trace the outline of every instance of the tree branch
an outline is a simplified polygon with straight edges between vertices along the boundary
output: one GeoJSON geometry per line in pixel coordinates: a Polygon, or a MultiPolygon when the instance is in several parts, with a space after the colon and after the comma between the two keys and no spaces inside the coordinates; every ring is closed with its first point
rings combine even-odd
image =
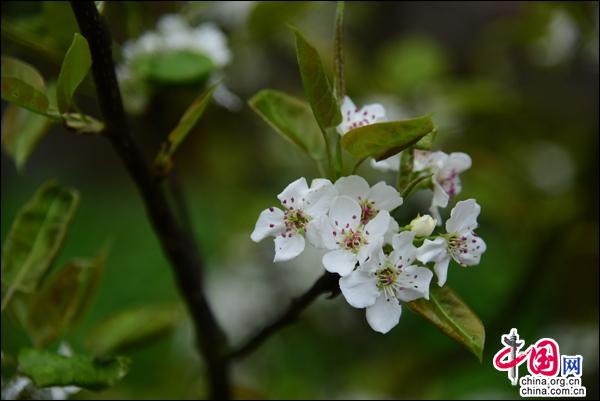
{"type": "Polygon", "coordinates": [[[194,322],[198,346],[206,363],[209,377],[210,397],[217,399],[225,399],[230,397],[228,347],[226,336],[216,320],[205,296],[203,289],[202,264],[199,253],[193,241],[177,221],[158,180],[153,175],[147,161],[130,134],[125,113],[123,107],[112,54],[110,33],[97,11],[94,2],[72,1],[71,5],[82,33],[89,43],[93,63],[92,68],[99,104],[106,126],[106,135],[132,177],[142,197],[149,217],[163,249],[174,269],[176,280],[194,322]]]}
{"type": "Polygon", "coordinates": [[[297,298],[293,299],[287,310],[273,321],[255,334],[242,345],[230,354],[230,359],[241,359],[259,346],[273,334],[280,329],[296,320],[300,313],[322,294],[331,293],[331,297],[338,295],[340,291],[338,286],[339,276],[336,274],[326,272],[317,280],[307,292],[297,298]]]}

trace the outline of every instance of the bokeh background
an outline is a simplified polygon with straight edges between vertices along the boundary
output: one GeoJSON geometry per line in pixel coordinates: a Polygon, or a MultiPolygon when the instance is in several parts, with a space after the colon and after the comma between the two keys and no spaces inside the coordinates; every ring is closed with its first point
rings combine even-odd
{"type": "MultiPolygon", "coordinates": [[[[368,328],[363,311],[351,308],[342,298],[317,300],[294,325],[280,331],[234,369],[235,394],[245,398],[518,398],[517,389],[510,386],[506,374],[495,371],[490,360],[500,346],[500,335],[515,327],[528,344],[543,336],[557,339],[563,353],[584,356],[584,382],[589,398],[598,398],[598,2],[347,2],[346,7],[346,57],[347,91],[359,105],[375,101],[385,104],[390,118],[412,117],[432,111],[439,131],[435,149],[468,152],[474,167],[463,175],[461,199],[476,198],[482,207],[479,233],[489,245],[479,266],[464,269],[451,265],[448,281],[481,318],[487,330],[483,363],[406,308],[398,326],[384,337],[368,328]]],[[[277,203],[275,195],[296,177],[317,178],[318,171],[307,157],[274,133],[244,102],[260,89],[273,88],[303,97],[289,23],[296,24],[317,47],[330,68],[335,2],[299,2],[266,6],[251,2],[108,2],[105,13],[117,45],[154,27],[160,15],[178,12],[195,22],[213,21],[225,31],[234,59],[224,71],[224,83],[242,102],[237,111],[212,104],[176,156],[174,170],[189,207],[189,218],[208,268],[207,290],[212,304],[231,341],[237,343],[274,316],[321,274],[320,254],[313,250],[290,262],[274,265],[271,240],[255,245],[249,237],[260,210],[277,203]]],[[[170,268],[149,225],[140,198],[124,168],[105,139],[79,136],[57,128],[44,138],[20,174],[7,154],[2,153],[1,232],[3,242],[18,209],[43,181],[54,178],[81,191],[82,203],[57,267],[76,256],[93,256],[107,240],[111,245],[106,272],[99,291],[82,327],[65,338],[75,350],[85,350],[85,338],[97,322],[126,307],[180,302],[170,268]]],[[[133,362],[129,375],[115,387],[99,393],[83,391],[75,398],[196,398],[204,396],[203,367],[195,352],[190,322],[184,317],[170,333],[130,352],[133,362]]],[[[2,53],[19,57],[39,68],[46,77],[56,76],[76,26],[67,3],[2,2],[2,53]]],[[[198,91],[197,86],[166,87],[152,99],[144,113],[131,119],[137,137],[150,157],[198,91]]],[[[8,351],[28,342],[21,330],[2,317],[2,348],[8,351]]],[[[431,194],[423,191],[402,206],[405,219],[426,211],[431,194]]],[[[83,109],[98,117],[90,78],[79,95],[83,109]]],[[[372,183],[382,179],[394,182],[394,175],[378,173],[365,163],[360,172],[372,183]]]]}

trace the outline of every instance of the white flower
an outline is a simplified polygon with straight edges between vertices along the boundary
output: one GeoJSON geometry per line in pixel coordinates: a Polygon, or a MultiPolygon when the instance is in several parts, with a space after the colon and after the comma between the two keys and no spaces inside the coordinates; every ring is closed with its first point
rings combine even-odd
{"type": "Polygon", "coordinates": [[[332,203],[327,218],[323,217],[319,219],[317,230],[320,234],[322,239],[322,245],[331,251],[324,255],[322,261],[326,270],[333,273],[337,273],[343,276],[350,274],[355,267],[357,263],[361,264],[378,248],[382,247],[385,234],[389,226],[390,215],[386,210],[382,210],[372,219],[366,225],[361,223],[361,207],[355,200],[347,196],[338,196],[332,203]]]}
{"type": "Polygon", "coordinates": [[[436,225],[436,220],[429,215],[424,215],[422,216],[418,216],[414,219],[413,219],[409,225],[411,231],[415,232],[415,236],[425,237],[431,235],[436,225]]]}
{"type": "Polygon", "coordinates": [[[419,172],[421,171],[432,174],[433,192],[433,196],[430,211],[440,226],[441,222],[441,217],[437,207],[447,208],[449,200],[461,192],[462,188],[459,174],[463,172],[471,167],[471,158],[467,154],[459,152],[448,154],[440,151],[432,152],[415,150],[414,155],[414,163],[413,170],[419,172]]]}
{"type": "Polygon", "coordinates": [[[384,107],[380,104],[365,105],[359,110],[348,96],[346,96],[341,107],[341,111],[343,120],[337,127],[338,133],[343,136],[349,131],[356,128],[378,122],[387,121],[384,107]]]}
{"type": "Polygon", "coordinates": [[[392,242],[393,250],[388,256],[381,249],[377,252],[362,266],[345,277],[340,278],[340,288],[345,298],[350,305],[357,308],[366,308],[366,319],[373,330],[385,334],[398,323],[401,313],[401,306],[399,301],[408,302],[421,298],[429,299],[429,287],[433,274],[429,269],[411,264],[415,259],[416,249],[413,244],[414,232],[406,231],[395,235],[392,242]]]}
{"type": "Polygon", "coordinates": [[[314,234],[307,233],[307,231],[315,232],[310,227],[317,222],[317,218],[327,212],[335,192],[330,181],[325,179],[314,179],[309,190],[305,177],[303,177],[290,184],[277,196],[283,206],[283,210],[275,207],[271,207],[261,212],[251,236],[252,241],[258,242],[269,236],[275,237],[275,253],[274,262],[285,261],[292,259],[300,254],[305,249],[305,234],[312,243],[314,234]]]}
{"type": "Polygon", "coordinates": [[[486,249],[486,245],[484,241],[476,235],[474,231],[477,227],[477,218],[480,213],[480,207],[474,199],[458,202],[451,212],[451,216],[446,223],[446,229],[447,233],[433,240],[425,240],[423,245],[417,250],[417,259],[424,263],[434,262],[434,270],[438,278],[438,285],[442,286],[446,283],[448,266],[451,259],[453,259],[462,266],[470,266],[479,264],[481,255],[486,249]]]}
{"type": "Polygon", "coordinates": [[[382,181],[371,187],[364,178],[356,175],[339,178],[334,185],[339,195],[344,195],[349,197],[358,203],[361,209],[360,218],[360,222],[364,225],[376,217],[380,210],[384,210],[389,212],[402,204],[403,199],[395,188],[382,181]]]}
{"type": "Polygon", "coordinates": [[[392,171],[393,172],[398,172],[400,168],[401,153],[392,156],[386,159],[379,161],[374,160],[376,159],[371,159],[371,167],[377,170],[384,172],[392,171]]]}

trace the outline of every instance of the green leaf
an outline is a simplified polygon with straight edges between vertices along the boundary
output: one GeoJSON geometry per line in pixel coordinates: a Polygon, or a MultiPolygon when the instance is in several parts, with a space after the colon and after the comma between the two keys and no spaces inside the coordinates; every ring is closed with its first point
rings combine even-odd
{"type": "Polygon", "coordinates": [[[69,227],[79,203],[79,195],[74,189],[62,187],[52,181],[43,185],[34,196],[19,212],[7,236],[2,252],[1,270],[2,292],[2,300],[1,309],[3,310],[16,292],[32,293],[37,287],[39,282],[48,270],[62,245],[69,227]]]}
{"type": "Polygon", "coordinates": [[[350,131],[343,136],[341,142],[343,147],[352,155],[361,161],[368,157],[372,157],[379,161],[394,155],[416,143],[427,134],[431,132],[434,128],[430,115],[413,119],[398,121],[377,123],[357,128],[350,131]]]}
{"type": "Polygon", "coordinates": [[[79,321],[84,311],[89,305],[104,271],[106,256],[106,252],[102,251],[97,258],[90,260],[82,259],[71,261],[50,279],[32,301],[29,307],[26,326],[28,332],[38,347],[42,347],[57,339],[67,328],[79,321]]]}
{"type": "Polygon", "coordinates": [[[87,339],[88,348],[97,355],[107,355],[139,346],[169,333],[180,318],[180,311],[177,306],[169,305],[150,305],[123,310],[96,325],[91,331],[87,339]]]}
{"type": "Polygon", "coordinates": [[[318,126],[316,124],[310,108],[306,103],[279,91],[267,89],[261,91],[249,100],[249,104],[255,112],[261,116],[276,132],[286,139],[295,144],[312,158],[316,160],[320,160],[324,158],[326,153],[325,145],[318,126]]]}
{"type": "Polygon", "coordinates": [[[278,31],[285,27],[285,24],[293,21],[307,11],[309,7],[313,5],[308,1],[292,1],[288,2],[276,1],[261,1],[256,3],[254,7],[250,10],[247,20],[247,25],[250,33],[258,39],[262,39],[266,40],[279,38],[281,35],[277,35],[278,31]]]}
{"type": "Polygon", "coordinates": [[[316,49],[310,44],[306,40],[299,31],[294,29],[296,40],[297,59],[299,66],[305,94],[312,109],[315,117],[320,127],[324,131],[328,128],[337,126],[342,120],[341,112],[330,83],[325,73],[322,62],[316,49]]]}
{"type": "Polygon", "coordinates": [[[45,86],[44,81],[40,73],[33,67],[26,63],[11,57],[2,56],[1,61],[1,88],[2,98],[7,101],[30,110],[37,113],[45,114],[48,107],[48,99],[45,94],[45,86]]]}
{"type": "Polygon", "coordinates": [[[20,372],[32,379],[35,385],[39,388],[57,386],[76,386],[91,390],[100,390],[112,386],[122,379],[128,372],[130,363],[129,359],[124,357],[108,358],[95,358],[91,356],[79,354],[68,357],[44,350],[32,349],[24,349],[19,353],[18,360],[20,372]]]}
{"type": "Polygon", "coordinates": [[[92,64],[91,55],[87,41],[80,33],[75,33],[71,44],[65,55],[58,78],[56,89],[57,103],[59,111],[62,113],[68,112],[71,105],[73,96],[77,88],[86,76],[92,64]]]}
{"type": "Polygon", "coordinates": [[[182,116],[177,126],[169,133],[167,140],[163,142],[155,160],[155,168],[163,174],[171,169],[172,165],[172,158],[175,152],[203,114],[212,97],[217,85],[213,85],[195,99],[182,116]]]}
{"type": "Polygon", "coordinates": [[[187,84],[195,82],[202,82],[206,80],[214,69],[215,65],[209,57],[201,53],[189,51],[173,51],[159,54],[149,54],[138,58],[133,66],[137,75],[145,78],[146,80],[160,84],[187,84]]]}
{"type": "Polygon", "coordinates": [[[437,130],[435,127],[432,131],[420,139],[414,146],[415,149],[426,150],[431,150],[433,143],[435,140],[437,136],[437,130]]]}
{"type": "Polygon", "coordinates": [[[409,308],[431,322],[447,335],[454,339],[463,345],[481,361],[485,339],[485,330],[481,321],[477,316],[448,286],[440,287],[436,285],[432,285],[430,289],[430,300],[420,299],[406,304],[409,308]]]}
{"type": "Polygon", "coordinates": [[[31,112],[14,104],[9,104],[5,110],[2,119],[2,145],[6,152],[11,156],[15,163],[18,170],[22,170],[27,160],[41,139],[44,137],[51,125],[52,121],[44,116],[37,114],[31,112]]]}

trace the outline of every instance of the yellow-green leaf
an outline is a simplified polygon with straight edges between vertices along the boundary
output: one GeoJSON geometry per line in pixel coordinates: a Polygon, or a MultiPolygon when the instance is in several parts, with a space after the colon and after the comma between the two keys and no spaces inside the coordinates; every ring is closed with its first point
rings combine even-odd
{"type": "Polygon", "coordinates": [[[88,348],[96,355],[108,355],[117,352],[127,350],[146,343],[164,335],[170,332],[181,316],[179,307],[172,305],[147,305],[123,310],[97,324],[89,333],[87,340],[88,348]]]}
{"type": "Polygon", "coordinates": [[[78,354],[68,357],[44,350],[36,349],[24,349],[19,353],[18,360],[19,371],[33,380],[36,387],[69,386],[76,386],[91,390],[100,390],[115,384],[123,378],[128,372],[130,363],[129,359],[124,357],[108,358],[95,358],[91,356],[78,354]]]}
{"type": "Polygon", "coordinates": [[[481,321],[478,317],[448,286],[440,287],[436,285],[432,285],[430,289],[429,300],[420,299],[406,304],[409,308],[431,322],[447,335],[454,339],[463,345],[481,361],[482,357],[485,339],[485,330],[481,321]]]}
{"type": "Polygon", "coordinates": [[[15,293],[20,292],[31,294],[38,286],[39,282],[48,270],[62,245],[79,203],[79,195],[74,189],[63,187],[53,182],[48,182],[41,187],[32,198],[19,212],[6,238],[2,251],[1,271],[2,291],[2,302],[1,307],[3,311],[15,293]]]}
{"type": "Polygon", "coordinates": [[[325,145],[319,129],[316,123],[309,105],[308,104],[286,94],[275,90],[266,89],[261,91],[248,101],[253,110],[258,114],[278,133],[283,137],[296,145],[305,152],[312,158],[316,160],[320,160],[324,158],[326,153],[325,145]]]}
{"type": "Polygon", "coordinates": [[[92,64],[91,55],[87,41],[80,33],[75,33],[71,44],[65,55],[58,78],[56,89],[57,103],[59,111],[62,113],[68,112],[71,105],[73,96],[77,88],[81,83],[87,74],[92,64]]]}
{"type": "Polygon", "coordinates": [[[396,154],[412,145],[416,144],[420,139],[432,131],[434,128],[430,115],[401,121],[384,122],[368,125],[351,130],[342,137],[341,143],[344,149],[361,161],[368,157],[372,157],[379,161],[396,154]]]}
{"type": "Polygon", "coordinates": [[[27,160],[41,139],[44,137],[51,125],[52,121],[42,115],[31,112],[14,104],[9,104],[6,108],[2,117],[2,145],[5,150],[13,159],[18,170],[23,168],[27,160]]]}
{"type": "Polygon", "coordinates": [[[309,43],[306,40],[300,32],[294,29],[296,40],[296,44],[297,58],[305,94],[315,117],[320,127],[324,131],[328,128],[337,126],[341,122],[342,118],[338,103],[334,95],[332,87],[325,73],[321,59],[316,49],[309,43]]]}
{"type": "Polygon", "coordinates": [[[71,261],[47,281],[40,291],[33,299],[29,307],[26,326],[28,332],[33,339],[36,345],[42,347],[57,339],[66,329],[78,321],[89,304],[94,294],[104,270],[106,254],[103,250],[94,260],[80,259],[71,261]]]}
{"type": "Polygon", "coordinates": [[[12,57],[2,56],[1,61],[1,87],[2,99],[40,114],[45,114],[49,104],[48,99],[45,94],[45,86],[44,81],[41,75],[35,68],[28,64],[12,57]]]}
{"type": "Polygon", "coordinates": [[[177,126],[169,134],[166,141],[163,142],[155,160],[155,167],[159,172],[164,173],[171,169],[172,165],[172,158],[174,153],[201,117],[210,101],[217,85],[213,85],[195,99],[182,116],[177,126]]]}

